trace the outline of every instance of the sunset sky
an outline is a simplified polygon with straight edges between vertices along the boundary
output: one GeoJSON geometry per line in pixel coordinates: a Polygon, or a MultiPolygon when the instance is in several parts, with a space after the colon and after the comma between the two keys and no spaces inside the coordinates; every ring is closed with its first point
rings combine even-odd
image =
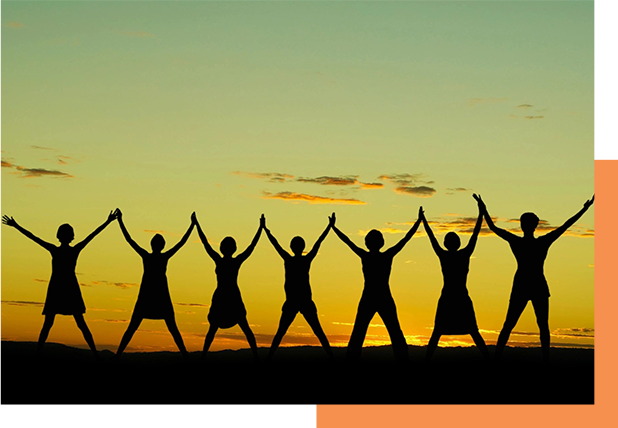
{"type": "MultiPolygon", "coordinates": [[[[541,217],[540,235],[574,215],[593,194],[593,2],[490,2],[2,2],[2,212],[47,242],[57,243],[56,230],[61,223],[71,223],[79,241],[104,221],[110,210],[120,206],[132,237],[145,249],[154,233],[163,233],[169,249],[184,234],[194,210],[215,249],[224,237],[233,235],[242,251],[253,237],[263,212],[269,228],[286,249],[293,236],[304,236],[309,248],[327,224],[329,214],[336,211],[338,227],[362,248],[364,233],[375,228],[383,231],[387,248],[403,237],[422,205],[441,243],[446,231],[459,231],[465,246],[478,212],[471,193],[480,193],[500,227],[517,230],[519,215],[529,210],[541,217]]],[[[82,252],[77,269],[87,310],[85,317],[99,348],[115,349],[129,321],[139,288],[143,265],[114,222],[82,252]]],[[[594,207],[550,250],[545,269],[550,289],[550,325],[553,345],[592,346],[594,335],[594,207]]],[[[51,269],[49,254],[15,230],[2,225],[2,340],[36,340],[43,321],[41,313],[51,269]]],[[[430,337],[442,284],[439,262],[422,228],[393,262],[391,288],[408,345],[425,345],[430,337]]],[[[363,286],[360,261],[333,233],[326,238],[311,270],[312,291],[322,325],[333,346],[346,346],[363,286]]],[[[168,278],[179,328],[190,351],[200,350],[208,327],[206,318],[215,286],[214,265],[194,233],[185,247],[169,262],[168,278]]],[[[504,320],[516,264],[507,243],[484,230],[471,263],[468,286],[483,338],[493,345],[504,320]]],[[[239,281],[249,320],[260,346],[269,346],[277,327],[284,298],[282,261],[264,235],[241,271],[239,281]]],[[[127,350],[176,350],[163,321],[145,320],[127,350]]],[[[87,346],[72,317],[58,317],[48,341],[87,346]]],[[[538,330],[529,305],[511,337],[510,345],[538,344],[538,330]]],[[[298,315],[281,345],[319,344],[304,320],[298,315]]],[[[248,347],[239,327],[219,331],[211,350],[248,347]]],[[[364,345],[391,343],[380,317],[374,317],[364,345]]],[[[444,336],[441,345],[469,345],[470,336],[444,336]]]]}

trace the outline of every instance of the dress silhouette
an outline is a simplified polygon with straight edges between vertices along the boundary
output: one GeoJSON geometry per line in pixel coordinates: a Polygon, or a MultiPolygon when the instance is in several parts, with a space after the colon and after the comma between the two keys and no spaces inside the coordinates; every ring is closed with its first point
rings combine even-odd
{"type": "Polygon", "coordinates": [[[198,233],[206,251],[216,264],[215,271],[217,279],[217,287],[213,295],[211,306],[208,316],[210,326],[204,344],[202,358],[205,358],[218,329],[225,329],[230,328],[238,324],[245,335],[254,355],[254,360],[258,359],[256,340],[247,320],[245,307],[241,295],[237,280],[240,268],[243,262],[250,256],[258,242],[264,225],[264,215],[260,221],[260,225],[256,234],[247,249],[236,257],[232,257],[237,248],[235,240],[231,237],[225,237],[219,246],[223,257],[211,247],[194,213],[192,218],[197,227],[198,233]]]}
{"type": "Polygon", "coordinates": [[[94,355],[98,356],[95,344],[91,333],[83,317],[86,310],[81,291],[75,272],[78,257],[85,246],[116,218],[111,211],[106,221],[83,240],[73,246],[68,245],[74,240],[74,230],[69,224],[63,224],[58,228],[57,237],[61,244],[60,246],[49,243],[39,238],[21,226],[11,217],[4,215],[2,219],[2,223],[15,228],[23,234],[50,252],[52,259],[52,272],[47,291],[43,312],[45,318],[43,326],[39,336],[37,347],[37,355],[41,354],[42,348],[54,323],[56,315],[72,315],[94,355]]]}
{"type": "Polygon", "coordinates": [[[137,300],[129,325],[121,340],[119,347],[116,353],[116,358],[119,358],[137,330],[143,319],[163,319],[183,357],[187,358],[188,354],[177,326],[166,274],[168,261],[187,241],[195,225],[192,220],[187,231],[178,243],[169,251],[163,252],[165,241],[162,235],[156,234],[151,241],[152,254],[140,247],[131,237],[124,224],[121,211],[117,208],[116,213],[121,230],[126,240],[133,249],[139,254],[142,259],[144,270],[137,300]]]}
{"type": "Polygon", "coordinates": [[[423,224],[435,253],[439,258],[443,275],[443,287],[437,308],[433,333],[428,343],[426,357],[428,361],[437,348],[441,335],[457,335],[470,334],[478,348],[487,360],[489,356],[486,345],[478,330],[473,304],[469,296],[466,284],[469,270],[470,258],[474,250],[483,221],[483,211],[479,205],[479,213],[475,227],[467,246],[463,249],[459,250],[461,243],[459,236],[454,232],[449,232],[445,237],[444,244],[447,250],[442,248],[435,237],[426,219],[424,212],[420,213],[423,224]]]}
{"type": "Polygon", "coordinates": [[[320,324],[317,314],[317,308],[312,299],[312,294],[309,279],[310,266],[318,251],[321,244],[332,227],[335,217],[331,217],[329,224],[320,236],[309,253],[303,256],[303,251],[305,247],[305,242],[302,237],[297,236],[292,239],[290,246],[294,255],[293,256],[283,249],[264,223],[264,229],[270,241],[278,253],[284,259],[285,280],[284,288],[286,297],[283,307],[278,329],[270,348],[268,358],[270,359],[278,347],[287,330],[299,312],[301,313],[331,359],[332,351],[327,338],[320,324]]]}
{"type": "Polygon", "coordinates": [[[385,245],[382,233],[375,229],[370,231],[365,238],[365,242],[369,251],[364,250],[357,246],[343,233],[335,225],[335,214],[332,218],[333,229],[339,238],[349,246],[351,250],[361,258],[364,281],[364,287],[346,354],[346,360],[354,362],[360,358],[363,344],[369,324],[376,312],[380,315],[388,331],[396,358],[402,362],[408,359],[408,347],[401,329],[397,315],[396,306],[391,294],[389,282],[393,258],[398,254],[412,237],[418,228],[421,220],[419,218],[405,236],[397,244],[383,252],[378,251],[385,245]]]}
{"type": "Polygon", "coordinates": [[[484,211],[485,219],[490,229],[500,237],[508,242],[517,261],[517,266],[505,322],[499,335],[496,347],[496,359],[500,359],[501,355],[511,333],[528,302],[531,301],[534,309],[539,329],[544,362],[549,361],[550,335],[548,320],[549,316],[549,289],[544,273],[544,263],[551,245],[571,226],[583,215],[594,202],[594,194],[591,199],[585,202],[583,208],[561,226],[546,234],[535,238],[534,233],[540,219],[533,213],[524,213],[520,218],[520,225],[525,236],[521,237],[495,226],[482,199],[478,197],[479,203],[484,211]]]}

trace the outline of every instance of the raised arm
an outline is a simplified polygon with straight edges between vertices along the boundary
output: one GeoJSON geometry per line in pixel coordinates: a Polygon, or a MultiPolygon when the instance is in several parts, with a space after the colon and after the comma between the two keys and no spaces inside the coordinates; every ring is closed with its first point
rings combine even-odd
{"type": "Polygon", "coordinates": [[[399,253],[403,248],[409,241],[413,236],[417,230],[420,224],[423,213],[422,207],[419,207],[419,216],[417,220],[414,224],[402,239],[396,244],[387,250],[385,251],[393,256],[399,253]]]}
{"type": "Polygon", "coordinates": [[[578,221],[594,202],[594,194],[593,197],[585,202],[582,209],[573,216],[567,220],[564,224],[543,236],[544,239],[548,239],[552,243],[557,239],[570,227],[578,221]]]}
{"type": "Polygon", "coordinates": [[[336,227],[335,223],[336,219],[334,212],[330,218],[329,218],[332,229],[343,242],[356,254],[361,258],[366,252],[366,251],[357,246],[342,232],[336,227]]]}
{"type": "Polygon", "coordinates": [[[485,204],[480,195],[473,194],[473,196],[477,201],[483,212],[483,215],[488,226],[494,233],[503,239],[509,242],[518,239],[518,236],[512,233],[498,227],[494,224],[488,212],[485,204]]]}
{"type": "Polygon", "coordinates": [[[114,213],[118,221],[120,228],[125,239],[134,250],[141,256],[148,254],[146,250],[140,247],[131,237],[123,222],[122,213],[119,208],[114,213]]]}
{"type": "Polygon", "coordinates": [[[463,249],[470,254],[472,254],[475,248],[480,230],[482,226],[484,208],[481,205],[481,201],[477,200],[479,213],[476,224],[471,237],[467,246],[463,249]]]}
{"type": "Polygon", "coordinates": [[[38,244],[47,250],[51,251],[56,248],[56,246],[41,239],[19,225],[13,218],[3,214],[2,219],[2,223],[16,229],[24,235],[38,244]]]}
{"type": "Polygon", "coordinates": [[[433,249],[435,253],[439,256],[445,251],[440,245],[428,223],[423,211],[418,214],[423,223],[424,228],[430,240],[433,249]]]}
{"type": "Polygon", "coordinates": [[[197,229],[198,235],[206,251],[211,258],[216,262],[221,259],[221,256],[213,249],[209,243],[207,238],[204,233],[196,217],[195,212],[192,215],[192,221],[195,225],[197,229]]]}
{"type": "Polygon", "coordinates": [[[114,212],[110,211],[110,212],[106,221],[83,240],[73,247],[76,248],[80,251],[102,231],[113,221],[117,218],[114,212]]]}
{"type": "Polygon", "coordinates": [[[181,239],[176,245],[166,252],[164,253],[170,257],[172,257],[176,252],[182,248],[187,241],[195,225],[194,219],[195,217],[195,211],[191,216],[191,221],[190,225],[188,229],[181,239]]]}
{"type": "Polygon", "coordinates": [[[307,255],[311,261],[316,256],[321,245],[321,244],[324,240],[332,228],[334,224],[335,219],[335,215],[334,212],[330,218],[329,216],[329,223],[325,230],[323,232],[319,237],[310,251],[307,255]]]}
{"type": "Polygon", "coordinates": [[[255,248],[259,240],[262,230],[265,226],[265,218],[262,213],[260,220],[260,225],[252,241],[245,251],[244,251],[235,258],[242,264],[251,254],[255,248]]]}
{"type": "Polygon", "coordinates": [[[265,224],[265,220],[264,218],[263,227],[263,228],[269,240],[279,255],[285,260],[291,257],[291,255],[281,247],[277,240],[272,234],[265,224]]]}

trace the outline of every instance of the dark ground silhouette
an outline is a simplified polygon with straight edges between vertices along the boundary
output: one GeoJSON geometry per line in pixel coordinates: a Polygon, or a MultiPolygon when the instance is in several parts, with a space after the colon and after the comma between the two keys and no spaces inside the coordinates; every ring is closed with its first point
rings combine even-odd
{"type": "MultiPolygon", "coordinates": [[[[179,352],[125,353],[120,361],[112,360],[113,352],[106,350],[99,351],[101,358],[97,363],[88,349],[79,349],[55,343],[48,343],[40,360],[34,358],[37,343],[2,341],[2,404],[594,404],[594,349],[552,348],[552,363],[546,366],[541,362],[541,348],[508,348],[499,364],[485,364],[477,348],[441,348],[429,364],[424,362],[426,347],[409,346],[409,363],[394,364],[392,346],[365,347],[359,365],[347,366],[344,357],[346,348],[333,348],[334,358],[332,363],[320,346],[287,347],[279,348],[271,364],[254,363],[251,349],[209,352],[208,362],[200,363],[200,352],[190,352],[190,362],[185,362],[179,352]]],[[[262,347],[257,350],[263,360],[268,353],[268,347],[262,347]]],[[[489,346],[492,357],[496,347],[489,346]]]]}

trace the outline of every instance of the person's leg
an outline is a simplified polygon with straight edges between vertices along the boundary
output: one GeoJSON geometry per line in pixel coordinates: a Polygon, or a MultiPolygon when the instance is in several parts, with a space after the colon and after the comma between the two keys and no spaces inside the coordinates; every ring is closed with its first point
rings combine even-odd
{"type": "Polygon", "coordinates": [[[531,300],[534,309],[540,333],[540,338],[544,362],[549,362],[550,340],[550,333],[548,321],[549,315],[549,298],[539,298],[531,300]]]}
{"type": "Polygon", "coordinates": [[[115,358],[119,358],[129,343],[132,338],[134,334],[137,330],[143,319],[142,317],[138,316],[134,313],[128,326],[122,338],[119,346],[116,352],[115,358]]]}
{"type": "Polygon", "coordinates": [[[438,345],[441,335],[441,334],[438,330],[434,329],[431,336],[427,346],[426,353],[426,361],[429,361],[434,353],[438,345]]]}
{"type": "Polygon", "coordinates": [[[471,336],[478,349],[480,350],[485,360],[489,360],[489,355],[487,347],[484,340],[480,334],[478,330],[472,333],[471,332],[471,336]]]}
{"type": "Polygon", "coordinates": [[[501,358],[502,352],[508,341],[511,332],[516,325],[518,320],[527,304],[527,300],[514,298],[510,299],[505,322],[497,340],[495,357],[497,361],[501,358]]]}
{"type": "Polygon", "coordinates": [[[254,360],[257,361],[259,357],[258,356],[257,346],[256,342],[255,337],[250,327],[245,316],[238,324],[245,335],[251,348],[253,352],[254,360]]]}
{"type": "Polygon", "coordinates": [[[384,323],[390,336],[396,359],[403,361],[407,361],[408,357],[408,346],[403,333],[401,329],[397,314],[396,306],[394,300],[390,296],[384,299],[379,308],[378,312],[384,323]]]}
{"type": "Polygon", "coordinates": [[[360,358],[362,347],[369,324],[376,311],[374,306],[361,298],[349,343],[346,352],[346,360],[353,362],[358,361],[360,358]]]}
{"type": "Polygon", "coordinates": [[[38,341],[36,353],[37,356],[40,356],[42,351],[43,346],[47,339],[50,330],[53,325],[55,318],[55,313],[50,315],[45,315],[44,323],[41,330],[38,341]]]}
{"type": "Polygon", "coordinates": [[[97,352],[93,337],[88,327],[82,314],[74,314],[74,318],[78,327],[81,331],[86,341],[94,355],[98,358],[98,354],[97,352]]]}
{"type": "Polygon", "coordinates": [[[334,357],[328,340],[322,328],[317,315],[317,309],[313,301],[303,310],[302,314],[314,333],[318,338],[321,344],[330,358],[334,357]]]}
{"type": "Polygon", "coordinates": [[[214,339],[216,333],[218,329],[218,327],[213,325],[211,323],[209,329],[205,338],[202,355],[201,358],[203,359],[205,358],[210,347],[214,339]]]}
{"type": "Polygon", "coordinates": [[[179,331],[175,320],[175,316],[173,315],[165,319],[165,323],[182,355],[184,358],[188,358],[188,353],[185,346],[181,335],[179,331]]]}
{"type": "Polygon", "coordinates": [[[269,352],[267,359],[270,360],[274,354],[278,347],[282,339],[296,316],[296,310],[286,308],[288,307],[284,303],[278,329],[273,339],[269,352]]]}

